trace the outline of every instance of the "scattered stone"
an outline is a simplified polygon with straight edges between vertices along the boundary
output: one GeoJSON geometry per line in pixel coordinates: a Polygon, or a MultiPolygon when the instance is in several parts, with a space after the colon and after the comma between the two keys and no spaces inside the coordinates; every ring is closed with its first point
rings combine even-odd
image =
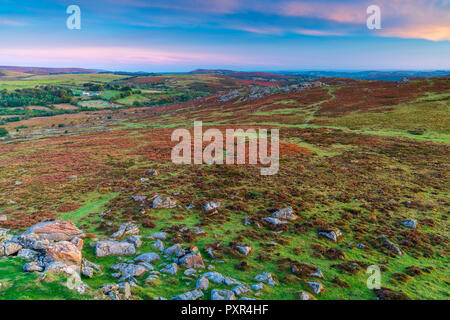
{"type": "Polygon", "coordinates": [[[151,245],[160,251],[162,251],[160,252],[164,251],[164,243],[160,240],[159,239],[157,240],[151,245]]]}
{"type": "Polygon", "coordinates": [[[262,219],[270,223],[275,226],[277,226],[281,224],[286,224],[287,222],[288,221],[283,221],[276,218],[268,217],[266,217],[262,219]]]}
{"type": "Polygon", "coordinates": [[[417,220],[407,220],[402,222],[402,225],[406,227],[416,229],[417,227],[417,220]]]}
{"type": "Polygon", "coordinates": [[[95,252],[97,257],[114,256],[128,255],[132,255],[136,253],[135,246],[131,243],[127,242],[107,241],[100,241],[96,243],[95,252]]]}
{"type": "Polygon", "coordinates": [[[335,242],[337,242],[339,237],[343,236],[342,235],[342,233],[339,229],[327,228],[319,228],[318,231],[319,235],[320,235],[329,239],[335,242]]]}
{"type": "Polygon", "coordinates": [[[265,272],[255,276],[254,280],[259,281],[267,284],[271,286],[277,285],[273,278],[271,274],[269,272],[265,272]]]}
{"type": "Polygon", "coordinates": [[[203,210],[206,212],[210,212],[220,207],[221,205],[221,203],[219,202],[213,202],[212,201],[205,203],[203,206],[203,210]]]}
{"type": "Polygon", "coordinates": [[[227,290],[223,290],[213,289],[211,292],[211,300],[236,300],[236,297],[233,291],[227,290]]]}
{"type": "Polygon", "coordinates": [[[161,270],[161,272],[169,274],[174,275],[178,272],[178,265],[175,263],[173,263],[169,265],[168,266],[161,270]]]}
{"type": "Polygon", "coordinates": [[[300,299],[303,300],[313,300],[313,297],[307,292],[303,291],[301,292],[300,293],[300,299]]]}
{"type": "Polygon", "coordinates": [[[209,282],[208,278],[202,276],[200,277],[199,277],[196,284],[196,288],[202,290],[207,290],[209,287],[209,282]]]}
{"type": "Polygon", "coordinates": [[[188,276],[192,276],[196,274],[196,270],[192,268],[189,268],[184,271],[184,275],[188,276]]]}
{"type": "Polygon", "coordinates": [[[187,268],[195,268],[193,269],[205,268],[205,264],[204,263],[200,252],[199,252],[197,247],[193,246],[189,249],[184,251],[184,255],[179,256],[178,260],[179,264],[187,268]]]}
{"type": "Polygon", "coordinates": [[[378,238],[378,240],[381,244],[383,246],[389,250],[391,252],[396,255],[402,255],[403,253],[400,248],[389,240],[386,236],[382,235],[381,234],[378,238]]]}
{"type": "Polygon", "coordinates": [[[153,202],[152,207],[155,209],[157,209],[172,208],[176,207],[176,203],[178,202],[170,197],[168,197],[164,198],[159,195],[157,195],[153,198],[153,202]]]}
{"type": "Polygon", "coordinates": [[[252,249],[252,247],[247,245],[245,246],[236,246],[237,249],[242,253],[247,256],[251,251],[252,249]]]}
{"type": "Polygon", "coordinates": [[[153,233],[150,237],[156,239],[162,240],[166,240],[166,232],[155,232],[157,233],[153,233]]]}
{"type": "Polygon", "coordinates": [[[281,209],[272,214],[272,217],[275,218],[283,220],[288,220],[293,221],[298,219],[299,217],[292,212],[294,212],[291,206],[287,208],[281,209]]]}
{"type": "Polygon", "coordinates": [[[122,224],[119,228],[119,230],[112,235],[112,237],[117,238],[121,238],[128,235],[132,235],[139,234],[140,232],[139,227],[135,224],[131,222],[127,222],[129,223],[122,224]]]}
{"type": "Polygon", "coordinates": [[[229,277],[225,277],[223,281],[224,284],[228,286],[235,285],[240,285],[241,283],[237,280],[233,278],[229,277]]]}
{"type": "Polygon", "coordinates": [[[137,277],[141,276],[147,272],[147,269],[141,265],[132,264],[124,263],[120,263],[113,265],[110,269],[114,271],[120,271],[124,277],[137,277]]]}
{"type": "Polygon", "coordinates": [[[7,216],[3,215],[1,215],[0,218],[0,222],[4,222],[8,220],[7,216]]]}
{"type": "Polygon", "coordinates": [[[158,173],[157,171],[152,169],[148,169],[146,172],[147,175],[151,175],[155,176],[159,174],[158,173]]]}
{"type": "Polygon", "coordinates": [[[121,282],[123,283],[119,283],[119,292],[123,295],[124,299],[129,299],[131,296],[131,287],[129,283],[127,282],[121,282]]]}
{"type": "Polygon", "coordinates": [[[319,294],[324,288],[322,284],[319,282],[313,281],[309,281],[308,284],[315,294],[319,294]]]}
{"type": "Polygon", "coordinates": [[[142,246],[142,242],[141,237],[142,236],[135,235],[128,237],[128,238],[124,240],[132,244],[137,248],[142,246]]]}
{"type": "Polygon", "coordinates": [[[151,252],[147,253],[145,253],[140,255],[133,260],[136,262],[140,262],[151,263],[160,259],[159,255],[155,253],[151,252]]]}
{"type": "Polygon", "coordinates": [[[186,292],[177,296],[172,298],[174,300],[196,300],[204,296],[203,292],[200,290],[191,290],[193,291],[186,292]]]}
{"type": "Polygon", "coordinates": [[[251,291],[250,287],[246,284],[241,284],[232,289],[232,290],[235,294],[235,295],[239,296],[248,292],[251,291]]]}
{"type": "Polygon", "coordinates": [[[41,272],[44,270],[44,266],[38,262],[32,261],[33,262],[26,263],[24,264],[23,269],[24,272],[41,272]]]}
{"type": "Polygon", "coordinates": [[[252,289],[256,291],[258,291],[264,289],[264,284],[262,283],[257,283],[259,284],[255,284],[251,286],[251,290],[252,289]]]}
{"type": "Polygon", "coordinates": [[[176,244],[175,244],[165,250],[164,252],[166,255],[170,255],[174,254],[177,250],[181,249],[182,245],[178,243],[176,244]]]}
{"type": "Polygon", "coordinates": [[[214,271],[210,272],[208,272],[203,274],[202,276],[207,278],[207,279],[216,283],[223,283],[225,279],[225,277],[219,273],[214,271]]]}

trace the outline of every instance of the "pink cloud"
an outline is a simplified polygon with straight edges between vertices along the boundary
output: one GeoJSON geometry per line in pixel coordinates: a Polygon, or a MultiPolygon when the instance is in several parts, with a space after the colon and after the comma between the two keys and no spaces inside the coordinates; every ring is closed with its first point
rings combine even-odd
{"type": "Polygon", "coordinates": [[[289,16],[310,17],[335,21],[342,23],[363,23],[366,19],[366,8],[368,7],[362,4],[358,5],[352,4],[335,4],[297,2],[286,2],[281,7],[281,13],[284,15],[289,16]]]}
{"type": "Polygon", "coordinates": [[[296,29],[295,28],[294,33],[305,35],[318,36],[342,36],[346,34],[342,32],[330,31],[321,30],[305,29],[296,29]]]}
{"type": "Polygon", "coordinates": [[[185,49],[181,48],[176,48],[170,50],[143,48],[117,47],[75,47],[73,48],[0,48],[0,61],[7,63],[19,60],[24,63],[41,64],[55,63],[71,65],[93,65],[97,64],[102,65],[159,65],[173,65],[190,63],[195,64],[202,65],[210,63],[219,64],[235,65],[244,64],[255,64],[258,62],[254,59],[247,59],[228,54],[210,53],[199,53],[200,49],[195,52],[189,52],[185,49]]]}

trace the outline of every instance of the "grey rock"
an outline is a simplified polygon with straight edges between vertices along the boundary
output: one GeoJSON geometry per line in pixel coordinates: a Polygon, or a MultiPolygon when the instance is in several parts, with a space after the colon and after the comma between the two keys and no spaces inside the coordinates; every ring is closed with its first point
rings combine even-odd
{"type": "Polygon", "coordinates": [[[172,298],[174,300],[196,300],[204,296],[203,292],[200,290],[191,290],[193,291],[186,292],[177,296],[172,298]]]}
{"type": "Polygon", "coordinates": [[[17,257],[21,257],[29,261],[31,261],[35,260],[39,257],[40,253],[36,251],[31,249],[22,249],[18,251],[17,256],[17,257]]]}
{"type": "Polygon", "coordinates": [[[157,233],[153,233],[150,237],[156,239],[162,240],[166,240],[167,235],[166,232],[155,232],[157,233]]]}
{"type": "Polygon", "coordinates": [[[132,244],[137,248],[142,246],[142,242],[141,237],[142,236],[135,235],[128,237],[128,238],[124,240],[132,244]]]}
{"type": "Polygon", "coordinates": [[[96,243],[95,252],[97,257],[114,256],[128,255],[132,255],[136,253],[135,246],[131,243],[127,242],[107,241],[100,241],[96,243]]]}
{"type": "Polygon", "coordinates": [[[223,290],[213,289],[211,292],[211,300],[236,300],[236,296],[235,296],[234,292],[233,292],[229,290],[223,290]]]}
{"type": "Polygon", "coordinates": [[[209,287],[209,280],[205,277],[201,277],[203,276],[199,277],[196,283],[196,288],[202,290],[207,290],[209,287]]]}
{"type": "Polygon", "coordinates": [[[131,222],[127,222],[129,223],[122,224],[119,228],[119,230],[112,235],[112,237],[117,238],[121,238],[125,236],[139,234],[140,232],[139,227],[135,224],[131,222]]]}
{"type": "Polygon", "coordinates": [[[416,229],[417,227],[417,220],[407,220],[402,222],[402,225],[406,227],[416,229]]]}
{"type": "Polygon", "coordinates": [[[277,285],[273,278],[271,274],[269,272],[265,272],[260,274],[259,274],[253,278],[257,281],[259,281],[271,286],[277,285]]]}
{"type": "Polygon", "coordinates": [[[292,207],[286,207],[288,208],[281,209],[272,214],[272,217],[275,218],[283,220],[288,220],[293,221],[298,219],[298,216],[294,214],[292,207]]]}
{"type": "Polygon", "coordinates": [[[318,294],[324,289],[323,285],[319,282],[313,281],[309,281],[308,284],[313,291],[314,293],[318,294]]]}
{"type": "Polygon", "coordinates": [[[151,263],[160,259],[159,255],[153,252],[148,252],[150,253],[145,253],[140,255],[133,260],[136,262],[140,262],[151,263]]]}
{"type": "Polygon", "coordinates": [[[161,270],[161,272],[169,274],[174,275],[178,272],[178,265],[175,263],[173,263],[169,265],[168,266],[161,270]]]}
{"type": "Polygon", "coordinates": [[[155,241],[152,245],[152,246],[156,248],[160,251],[163,252],[164,250],[164,243],[160,240],[159,239],[155,241]]]}
{"type": "Polygon", "coordinates": [[[205,203],[203,206],[204,211],[208,212],[218,208],[222,205],[221,204],[220,202],[214,202],[210,201],[210,202],[205,203]]]}
{"type": "Polygon", "coordinates": [[[13,255],[17,253],[18,251],[22,249],[22,246],[19,244],[15,242],[9,241],[8,241],[3,244],[4,249],[4,255],[7,256],[13,255]]]}
{"type": "Polygon", "coordinates": [[[232,289],[232,290],[235,294],[235,295],[239,296],[248,292],[252,290],[250,288],[247,284],[241,284],[232,289]]]}
{"type": "Polygon", "coordinates": [[[23,269],[24,272],[41,272],[44,270],[44,266],[38,262],[32,261],[33,262],[26,263],[24,264],[23,269]]]}

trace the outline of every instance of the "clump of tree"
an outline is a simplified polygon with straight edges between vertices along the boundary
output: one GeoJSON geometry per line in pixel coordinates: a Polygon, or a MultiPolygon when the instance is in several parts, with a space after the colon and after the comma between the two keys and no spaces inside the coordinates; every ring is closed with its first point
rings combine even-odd
{"type": "Polygon", "coordinates": [[[32,88],[17,89],[11,92],[4,89],[0,91],[0,107],[19,107],[23,106],[32,105],[45,106],[51,104],[68,103],[73,100],[73,94],[71,90],[66,90],[66,89],[53,86],[45,85],[47,86],[39,86],[32,88]]]}
{"type": "Polygon", "coordinates": [[[4,137],[8,135],[9,133],[4,127],[0,127],[0,137],[4,137]]]}
{"type": "Polygon", "coordinates": [[[102,91],[104,90],[104,86],[103,84],[91,83],[85,83],[83,84],[84,90],[89,91],[95,91],[97,92],[102,91]]]}

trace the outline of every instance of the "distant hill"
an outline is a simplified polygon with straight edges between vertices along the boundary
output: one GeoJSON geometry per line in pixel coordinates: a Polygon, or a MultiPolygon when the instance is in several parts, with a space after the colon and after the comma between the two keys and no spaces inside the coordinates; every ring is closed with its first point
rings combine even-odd
{"type": "Polygon", "coordinates": [[[450,70],[436,70],[434,71],[306,71],[278,72],[280,74],[309,77],[322,78],[324,77],[329,78],[343,78],[358,79],[367,80],[390,81],[397,81],[406,78],[419,78],[440,77],[450,75],[450,70]]]}
{"type": "Polygon", "coordinates": [[[251,80],[276,81],[280,81],[299,80],[299,78],[303,78],[302,76],[292,75],[279,74],[264,72],[251,72],[237,71],[221,69],[198,69],[188,73],[193,74],[219,74],[238,79],[251,80]]]}
{"type": "Polygon", "coordinates": [[[35,67],[13,66],[0,66],[0,70],[4,70],[9,71],[21,73],[37,75],[62,74],[83,73],[96,73],[101,70],[88,69],[80,68],[61,68],[39,67],[35,67]]]}

